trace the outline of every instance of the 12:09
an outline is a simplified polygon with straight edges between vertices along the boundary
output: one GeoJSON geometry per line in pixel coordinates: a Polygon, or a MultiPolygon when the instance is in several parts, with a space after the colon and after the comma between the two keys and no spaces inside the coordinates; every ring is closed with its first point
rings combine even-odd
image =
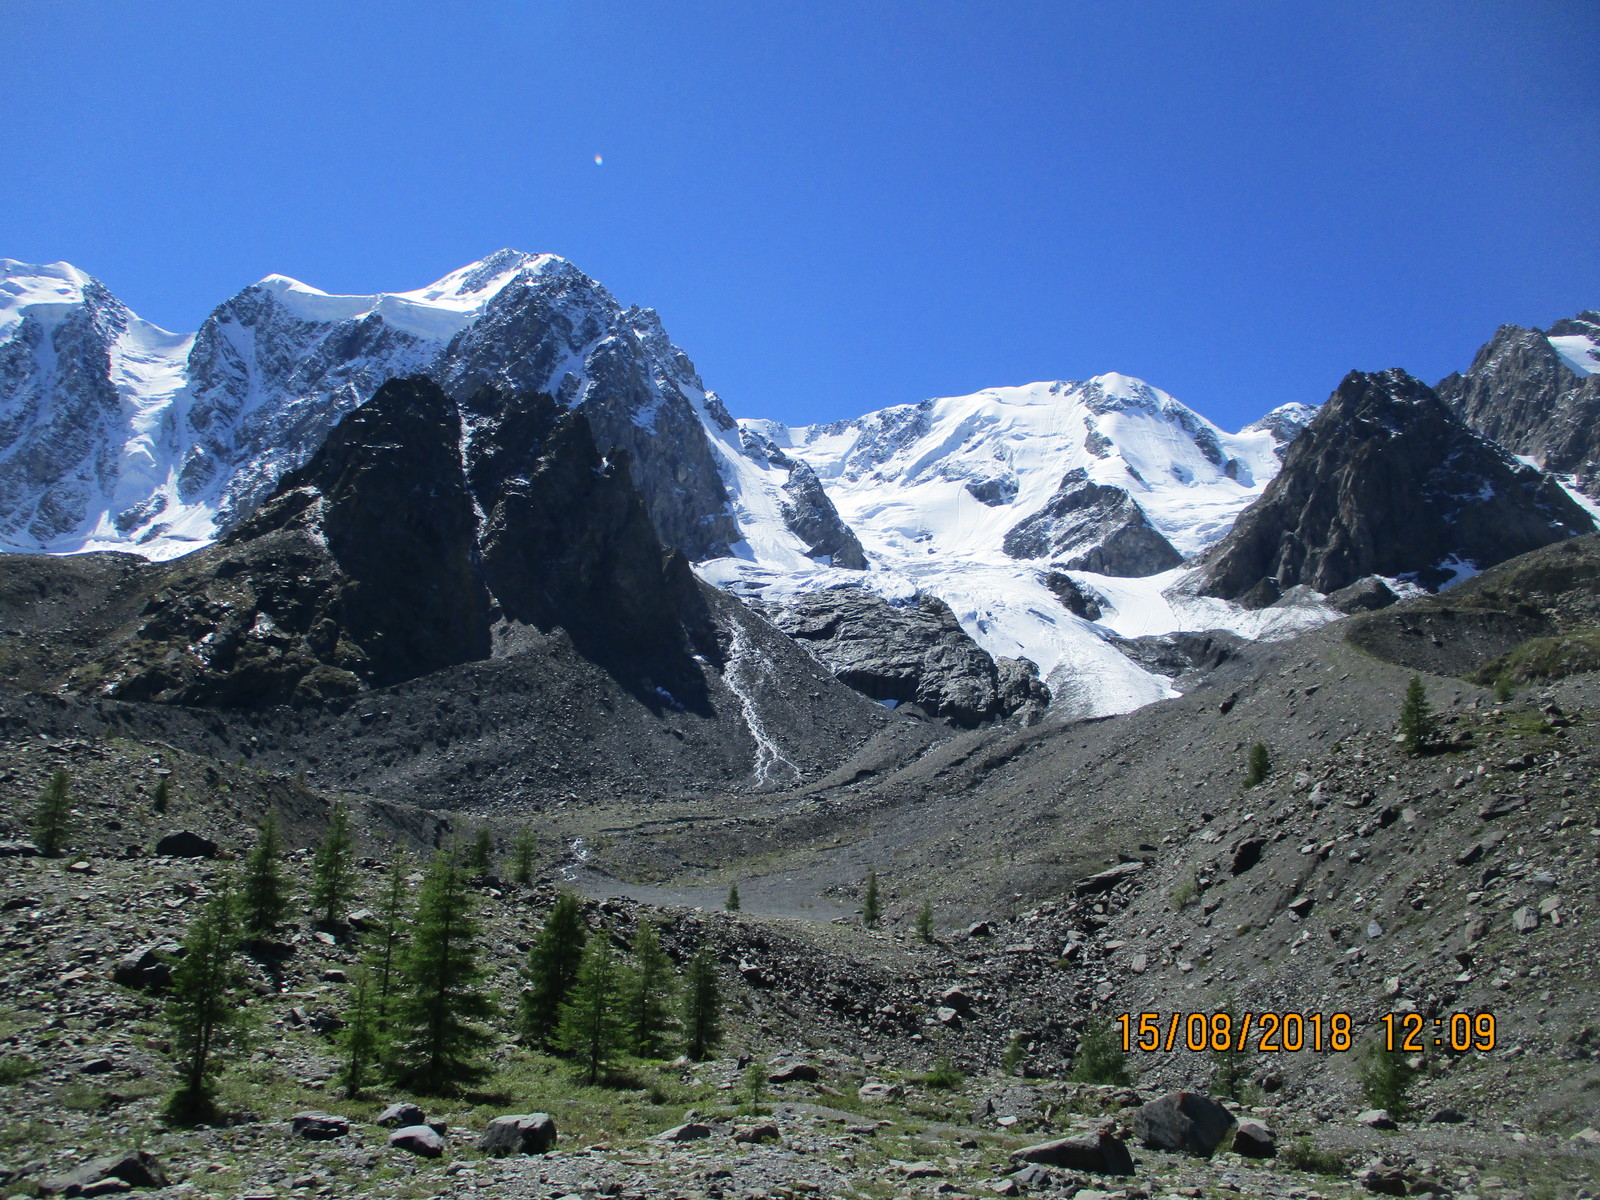
{"type": "MultiPolygon", "coordinates": [[[[1484,1052],[1494,1050],[1496,1041],[1496,1019],[1492,1013],[1459,1013],[1433,1018],[1431,1042],[1434,1047],[1447,1047],[1454,1052],[1474,1050],[1484,1052]]],[[[1385,1027],[1385,1048],[1390,1051],[1421,1054],[1430,1038],[1424,1034],[1429,1022],[1419,1012],[1385,1013],[1380,1019],[1385,1027]]]]}

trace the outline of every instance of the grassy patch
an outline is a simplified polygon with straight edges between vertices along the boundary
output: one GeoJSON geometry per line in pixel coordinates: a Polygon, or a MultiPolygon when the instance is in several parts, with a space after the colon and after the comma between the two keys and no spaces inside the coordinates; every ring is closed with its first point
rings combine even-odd
{"type": "Polygon", "coordinates": [[[1347,1170],[1347,1162],[1343,1156],[1333,1151],[1317,1147],[1309,1136],[1301,1136],[1291,1141],[1279,1150],[1278,1160],[1281,1165],[1298,1171],[1333,1176],[1343,1176],[1347,1170]]]}
{"type": "Polygon", "coordinates": [[[12,1085],[33,1077],[40,1072],[41,1067],[31,1059],[19,1054],[8,1054],[0,1058],[0,1085],[12,1085]]]}
{"type": "Polygon", "coordinates": [[[1529,639],[1469,676],[1472,682],[1487,685],[1503,679],[1509,684],[1527,684],[1539,681],[1557,679],[1578,673],[1600,670],[1600,630],[1590,630],[1551,637],[1529,639]]]}

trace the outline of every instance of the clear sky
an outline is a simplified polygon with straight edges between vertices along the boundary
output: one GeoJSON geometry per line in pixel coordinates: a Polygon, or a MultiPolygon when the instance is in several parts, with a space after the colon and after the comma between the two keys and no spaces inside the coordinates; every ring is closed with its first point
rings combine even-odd
{"type": "Polygon", "coordinates": [[[337,293],[413,289],[502,246],[563,254],[626,302],[651,306],[736,414],[806,422],[995,385],[1120,371],[1148,379],[1229,428],[1287,400],[1320,402],[1348,369],[1403,366],[1430,382],[1460,367],[1502,321],[1541,326],[1600,302],[1600,5],[1590,0],[1002,1],[640,0],[130,4],[0,0],[8,95],[0,128],[0,255],[38,262],[65,259],[96,275],[147,320],[187,331],[238,288],[276,271],[337,293]]]}

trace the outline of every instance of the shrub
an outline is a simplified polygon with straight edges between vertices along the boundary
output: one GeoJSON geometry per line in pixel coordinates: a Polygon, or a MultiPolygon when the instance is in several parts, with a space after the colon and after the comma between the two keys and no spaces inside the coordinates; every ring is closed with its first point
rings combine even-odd
{"type": "Polygon", "coordinates": [[[1071,1077],[1078,1082],[1107,1085],[1126,1085],[1130,1083],[1125,1054],[1112,1024],[1103,1018],[1093,1017],[1086,1022],[1073,1063],[1071,1077]]]}
{"type": "Polygon", "coordinates": [[[1404,1119],[1410,1112],[1409,1092],[1417,1072],[1402,1051],[1386,1049],[1382,1041],[1375,1039],[1360,1053],[1355,1063],[1357,1079],[1366,1102],[1376,1108],[1386,1109],[1396,1120],[1404,1119]]]}
{"type": "Polygon", "coordinates": [[[1265,781],[1270,772],[1270,757],[1265,743],[1257,742],[1249,750],[1246,777],[1246,787],[1253,788],[1265,781]]]}
{"type": "Polygon", "coordinates": [[[948,1057],[940,1056],[928,1072],[921,1076],[919,1082],[927,1088],[943,1090],[953,1090],[965,1083],[965,1075],[952,1064],[948,1057]]]}

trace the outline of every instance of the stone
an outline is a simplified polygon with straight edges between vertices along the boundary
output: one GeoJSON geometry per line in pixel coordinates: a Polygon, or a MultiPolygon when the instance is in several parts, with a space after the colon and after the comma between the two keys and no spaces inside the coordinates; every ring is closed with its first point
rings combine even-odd
{"type": "Polygon", "coordinates": [[[40,1180],[39,1188],[42,1194],[69,1197],[106,1194],[132,1188],[166,1188],[168,1182],[164,1169],[158,1160],[148,1152],[137,1150],[96,1159],[65,1174],[40,1180]],[[108,1180],[115,1180],[121,1187],[96,1188],[108,1180]]]}
{"type": "Polygon", "coordinates": [[[1007,1178],[1024,1187],[1041,1189],[1050,1187],[1054,1181],[1054,1176],[1041,1165],[1033,1164],[1028,1164],[1011,1173],[1007,1178]]]}
{"type": "Polygon", "coordinates": [[[652,1140],[663,1143],[682,1143],[711,1137],[712,1131],[709,1125],[696,1122],[689,1122],[663,1131],[652,1140]]]}
{"type": "Polygon", "coordinates": [[[35,857],[40,855],[39,847],[31,841],[19,839],[0,840],[0,857],[35,857]]]}
{"type": "Polygon", "coordinates": [[[814,1082],[818,1080],[819,1073],[816,1067],[801,1060],[792,1060],[778,1065],[768,1074],[768,1082],[775,1084],[794,1082],[814,1082]]]}
{"type": "Polygon", "coordinates": [[[168,832],[155,844],[155,854],[172,857],[204,858],[208,859],[215,858],[219,850],[218,844],[210,839],[186,830],[168,832]]]}
{"type": "Polygon", "coordinates": [[[484,1153],[497,1157],[512,1154],[543,1154],[554,1147],[557,1137],[557,1129],[552,1117],[545,1113],[503,1115],[492,1119],[477,1144],[477,1148],[484,1153]]]}
{"type": "Polygon", "coordinates": [[[1014,1151],[1009,1158],[1015,1163],[1062,1167],[1066,1169],[1111,1175],[1133,1175],[1132,1159],[1123,1140],[1108,1130],[1103,1129],[1040,1143],[1014,1151]]]}
{"type": "Polygon", "coordinates": [[[1251,1119],[1242,1119],[1237,1122],[1231,1150],[1245,1157],[1258,1158],[1270,1158],[1276,1154],[1276,1140],[1274,1131],[1263,1122],[1251,1119]]]}
{"type": "Polygon", "coordinates": [[[902,1175],[908,1179],[943,1178],[944,1170],[930,1161],[900,1162],[899,1168],[902,1175]]]}
{"type": "Polygon", "coordinates": [[[1435,1111],[1428,1119],[1430,1123],[1456,1124],[1465,1122],[1467,1118],[1465,1114],[1451,1106],[1445,1106],[1435,1111]]]}
{"type": "Polygon", "coordinates": [[[426,1120],[425,1111],[411,1102],[395,1102],[386,1107],[378,1116],[375,1123],[382,1127],[396,1128],[425,1124],[426,1120]]]}
{"type": "Polygon", "coordinates": [[[1074,894],[1081,897],[1108,892],[1144,869],[1145,863],[1136,861],[1120,864],[1079,880],[1074,886],[1074,894]]]}
{"type": "Polygon", "coordinates": [[[1147,1148],[1185,1152],[1204,1157],[1212,1155],[1236,1122],[1225,1106],[1203,1093],[1181,1090],[1166,1094],[1142,1105],[1134,1117],[1133,1132],[1147,1148]]]}
{"type": "Polygon", "coordinates": [[[442,1155],[446,1145],[444,1137],[429,1125],[419,1124],[398,1128],[390,1134],[388,1140],[390,1146],[427,1158],[436,1158],[442,1155]]]}
{"type": "Polygon", "coordinates": [[[151,943],[131,951],[114,964],[111,974],[112,982],[139,990],[158,990],[170,984],[171,970],[170,957],[182,956],[184,948],[176,942],[151,943]]]}
{"type": "Polygon", "coordinates": [[[350,1121],[345,1117],[316,1110],[299,1112],[290,1118],[290,1124],[293,1132],[308,1140],[326,1140],[346,1136],[350,1130],[350,1121]]]}
{"type": "Polygon", "coordinates": [[[1022,1195],[1022,1190],[1017,1180],[1008,1177],[988,1180],[982,1185],[986,1190],[1003,1197],[1016,1197],[1022,1195]]]}
{"type": "Polygon", "coordinates": [[[775,1124],[765,1123],[757,1125],[747,1125],[735,1127],[732,1136],[734,1142],[744,1144],[758,1144],[778,1140],[781,1133],[775,1124]]]}
{"type": "Polygon", "coordinates": [[[940,1005],[951,1008],[964,1016],[969,1014],[973,1005],[972,996],[959,986],[952,986],[944,991],[938,998],[940,1005]]]}
{"type": "Polygon", "coordinates": [[[1366,1110],[1357,1115],[1356,1119],[1357,1123],[1379,1130],[1392,1130],[1398,1128],[1397,1123],[1389,1112],[1384,1109],[1379,1108],[1366,1110]]]}
{"type": "Polygon", "coordinates": [[[1230,865],[1230,873],[1235,876],[1243,874],[1259,862],[1263,851],[1269,842],[1266,837],[1254,837],[1243,840],[1235,847],[1230,865]]]}
{"type": "Polygon", "coordinates": [[[881,1103],[900,1099],[905,1094],[901,1085],[868,1079],[858,1089],[858,1098],[864,1102],[881,1103]]]}
{"type": "Polygon", "coordinates": [[[961,1014],[953,1008],[941,1006],[935,1010],[935,1018],[938,1023],[947,1027],[960,1029],[962,1022],[961,1014]]]}
{"type": "Polygon", "coordinates": [[[1353,1177],[1369,1191],[1380,1194],[1403,1196],[1407,1194],[1407,1185],[1404,1171],[1400,1167],[1380,1163],[1376,1163],[1358,1170],[1353,1177]]]}
{"type": "Polygon", "coordinates": [[[1519,933],[1527,934],[1534,931],[1538,928],[1540,921],[1539,912],[1530,906],[1521,906],[1512,913],[1512,926],[1519,933]]]}

